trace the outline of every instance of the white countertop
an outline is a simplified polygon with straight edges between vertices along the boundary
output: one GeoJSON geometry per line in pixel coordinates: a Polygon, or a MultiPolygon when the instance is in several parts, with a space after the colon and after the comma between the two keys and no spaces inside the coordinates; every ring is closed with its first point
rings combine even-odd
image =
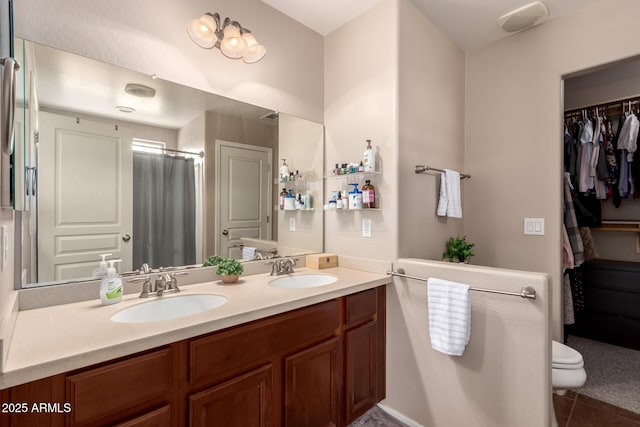
{"type": "Polygon", "coordinates": [[[364,290],[391,283],[391,277],[342,267],[320,270],[299,267],[293,275],[308,274],[328,274],[339,278],[335,283],[315,288],[293,289],[276,288],[267,284],[276,278],[266,274],[260,274],[241,277],[238,283],[227,285],[217,281],[181,286],[181,293],[161,296],[166,299],[176,295],[208,293],[222,295],[228,298],[226,304],[209,311],[175,319],[141,323],[117,323],[109,320],[115,313],[129,306],[148,301],[156,297],[142,299],[136,294],[125,295],[120,303],[107,306],[101,305],[99,297],[93,300],[28,310],[18,312],[4,370],[0,375],[0,390],[9,387],[124,356],[192,337],[364,290]]]}

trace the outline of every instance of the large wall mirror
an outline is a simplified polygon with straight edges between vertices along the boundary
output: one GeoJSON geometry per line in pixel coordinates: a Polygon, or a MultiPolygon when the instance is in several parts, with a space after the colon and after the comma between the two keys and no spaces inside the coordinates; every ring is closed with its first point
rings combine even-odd
{"type": "Polygon", "coordinates": [[[122,259],[118,272],[133,271],[146,262],[151,268],[196,265],[212,254],[252,261],[274,254],[291,255],[323,251],[322,189],[324,140],[324,125],[208,93],[23,40],[15,40],[16,52],[23,65],[18,82],[14,199],[17,212],[17,266],[18,284],[27,287],[93,279],[102,253],[113,259],[122,259]],[[279,198],[283,190],[308,202],[302,209],[283,210],[279,198]],[[291,173],[284,183],[278,171],[284,158],[291,173]]]}

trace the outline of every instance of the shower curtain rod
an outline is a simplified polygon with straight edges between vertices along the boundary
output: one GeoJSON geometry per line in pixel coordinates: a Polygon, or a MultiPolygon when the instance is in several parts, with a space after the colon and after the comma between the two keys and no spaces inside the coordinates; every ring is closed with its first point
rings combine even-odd
{"type": "Polygon", "coordinates": [[[162,148],[163,151],[167,152],[172,152],[176,153],[187,154],[195,156],[199,156],[200,158],[204,158],[204,151],[197,152],[192,152],[167,148],[162,148]]]}

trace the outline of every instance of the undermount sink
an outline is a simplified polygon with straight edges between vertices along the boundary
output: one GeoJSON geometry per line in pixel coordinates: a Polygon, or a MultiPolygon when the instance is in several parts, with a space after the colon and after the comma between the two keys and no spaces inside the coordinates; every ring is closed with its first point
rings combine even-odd
{"type": "Polygon", "coordinates": [[[270,282],[270,285],[279,288],[310,288],[324,286],[335,282],[339,279],[333,276],[321,274],[303,274],[299,275],[292,275],[276,279],[270,282]]]}
{"type": "Polygon", "coordinates": [[[225,296],[210,294],[189,294],[191,295],[167,296],[163,296],[151,301],[140,303],[121,310],[111,317],[111,321],[122,323],[139,323],[173,319],[191,315],[214,309],[226,303],[228,300],[225,296]]]}

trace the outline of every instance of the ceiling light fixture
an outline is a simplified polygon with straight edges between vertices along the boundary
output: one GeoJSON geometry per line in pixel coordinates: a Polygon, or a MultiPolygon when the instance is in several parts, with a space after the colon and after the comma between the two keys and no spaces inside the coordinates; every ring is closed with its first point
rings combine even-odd
{"type": "Polygon", "coordinates": [[[119,105],[115,107],[117,110],[123,113],[132,113],[136,111],[133,107],[119,105]]]}
{"type": "Polygon", "coordinates": [[[217,13],[212,14],[208,12],[200,17],[189,22],[187,26],[187,32],[190,38],[199,46],[206,49],[210,49],[217,46],[225,56],[234,59],[242,58],[244,63],[255,63],[262,59],[266,53],[266,48],[258,43],[250,30],[244,28],[236,21],[232,21],[227,16],[221,24],[220,15],[217,13]]]}
{"type": "Polygon", "coordinates": [[[125,87],[125,92],[128,94],[139,97],[154,97],[157,91],[153,88],[142,84],[134,83],[127,83],[125,87]]]}

